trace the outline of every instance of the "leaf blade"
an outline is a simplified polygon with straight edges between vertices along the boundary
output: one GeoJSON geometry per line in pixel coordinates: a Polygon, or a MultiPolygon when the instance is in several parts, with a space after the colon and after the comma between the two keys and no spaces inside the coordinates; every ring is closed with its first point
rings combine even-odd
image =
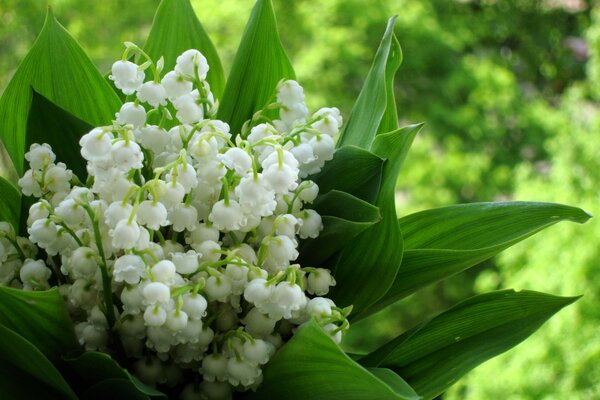
{"type": "Polygon", "coordinates": [[[330,294],[336,303],[342,306],[353,304],[356,316],[382,298],[393,283],[401,264],[403,251],[402,240],[402,234],[397,220],[395,208],[395,189],[397,178],[409,148],[422,125],[411,125],[389,133],[378,135],[373,142],[371,151],[380,157],[387,160],[383,170],[382,181],[379,193],[375,203],[380,209],[383,219],[379,222],[353,239],[341,252],[339,259],[333,271],[337,284],[330,294]],[[387,245],[394,242],[394,246],[387,245]]]}
{"type": "Polygon", "coordinates": [[[57,288],[46,291],[34,292],[4,287],[0,287],[0,323],[23,337],[30,342],[52,361],[60,360],[62,354],[79,349],[73,326],[62,298],[57,288]]]}
{"type": "MultiPolygon", "coordinates": [[[[13,373],[13,367],[27,374],[54,389],[69,399],[77,399],[76,395],[57,369],[52,364],[36,347],[20,335],[0,323],[0,355],[0,359],[4,365],[12,365],[12,368],[3,375],[11,376],[13,373]]],[[[11,392],[12,396],[17,394],[11,392]]]]}
{"type": "Polygon", "coordinates": [[[292,400],[323,400],[335,398],[343,398],[349,400],[356,400],[368,398],[395,399],[405,399],[409,398],[397,393],[388,385],[349,358],[322,330],[315,321],[310,321],[299,330],[290,341],[276,353],[264,370],[264,380],[253,398],[259,399],[266,398],[284,398],[292,400]]]}
{"type": "Polygon", "coordinates": [[[239,133],[244,122],[249,119],[268,102],[275,90],[277,83],[283,79],[295,79],[295,74],[292,66],[282,46],[277,30],[277,25],[271,0],[258,0],[253,9],[240,42],[227,82],[218,113],[218,118],[229,123],[231,131],[234,135],[239,133]]]}
{"type": "Polygon", "coordinates": [[[532,291],[523,291],[503,290],[472,297],[460,303],[430,320],[394,339],[360,360],[363,365],[390,368],[399,374],[421,395],[426,399],[431,399],[440,394],[467,372],[481,363],[515,346],[524,340],[536,330],[549,318],[564,307],[578,299],[578,297],[560,297],[532,291]]]}
{"type": "Polygon", "coordinates": [[[149,35],[144,46],[144,50],[155,61],[164,56],[164,71],[168,71],[174,68],[177,56],[189,49],[197,49],[205,56],[210,67],[207,77],[211,90],[217,99],[221,98],[225,85],[225,78],[223,68],[216,49],[195,13],[189,0],[162,0],[157,9],[149,35]]]}
{"type": "Polygon", "coordinates": [[[31,49],[15,73],[0,99],[0,137],[12,159],[16,170],[19,175],[23,173],[23,155],[25,151],[27,120],[32,99],[31,88],[76,117],[92,125],[97,126],[109,124],[122,103],[78,44],[49,11],[43,28],[31,49]]]}
{"type": "Polygon", "coordinates": [[[551,203],[527,202],[500,202],[496,203],[475,203],[444,207],[420,212],[401,218],[399,222],[405,238],[405,250],[403,263],[391,288],[377,304],[358,318],[363,317],[407,296],[427,285],[456,274],[490,258],[509,247],[550,226],[561,221],[571,221],[583,224],[590,216],[579,208],[551,203]]]}
{"type": "Polygon", "coordinates": [[[384,160],[371,152],[356,146],[349,145],[338,148],[335,152],[333,159],[327,162],[319,173],[311,176],[310,179],[317,183],[320,193],[326,193],[332,190],[337,190],[349,193],[372,204],[375,200],[381,184],[381,177],[383,170],[384,160]]]}
{"type": "Polygon", "coordinates": [[[392,17],[388,21],[385,31],[371,67],[362,89],[352,110],[349,120],[338,141],[338,146],[353,145],[363,148],[369,148],[374,137],[379,133],[389,132],[398,128],[398,122],[393,91],[393,78],[402,61],[402,53],[398,42],[394,35],[393,31],[396,17],[392,17]]]}

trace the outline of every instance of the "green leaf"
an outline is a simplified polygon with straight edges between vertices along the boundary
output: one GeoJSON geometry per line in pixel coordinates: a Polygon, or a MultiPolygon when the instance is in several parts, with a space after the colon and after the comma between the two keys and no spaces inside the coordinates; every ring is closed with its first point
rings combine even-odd
{"type": "Polygon", "coordinates": [[[380,187],[384,160],[372,153],[364,149],[352,145],[341,147],[335,151],[333,159],[325,163],[323,170],[309,178],[318,184],[320,193],[326,193],[334,189],[349,193],[372,204],[375,200],[380,187]]]}
{"type": "Polygon", "coordinates": [[[65,400],[65,394],[42,382],[34,378],[29,374],[21,370],[6,362],[0,362],[0,383],[1,393],[5,395],[10,392],[9,400],[28,400],[33,399],[56,400],[65,400]]]}
{"type": "Polygon", "coordinates": [[[81,400],[103,400],[107,399],[116,400],[147,400],[149,397],[138,391],[132,386],[130,381],[126,379],[111,378],[99,382],[95,384],[87,390],[81,395],[81,400]]]}
{"type": "Polygon", "coordinates": [[[85,352],[78,357],[73,359],[66,359],[67,363],[73,368],[74,372],[80,376],[88,385],[92,386],[86,393],[88,394],[83,398],[103,398],[101,397],[93,397],[92,394],[100,396],[91,389],[95,387],[97,392],[103,392],[99,389],[104,387],[104,382],[118,380],[121,387],[128,386],[126,393],[137,393],[139,398],[156,397],[166,397],[163,393],[144,384],[123,368],[113,359],[108,354],[99,352],[85,352]]]}
{"type": "Polygon", "coordinates": [[[19,227],[20,211],[21,213],[20,200],[21,196],[19,190],[7,180],[0,176],[0,221],[10,222],[16,231],[19,227]]]}
{"type": "Polygon", "coordinates": [[[310,321],[298,330],[291,340],[284,345],[273,357],[264,370],[264,381],[256,393],[250,398],[263,399],[318,400],[340,399],[349,400],[378,399],[413,399],[414,397],[405,396],[403,392],[398,393],[389,385],[349,358],[314,321],[310,321]]]}
{"type": "Polygon", "coordinates": [[[370,147],[372,141],[376,134],[393,131],[398,128],[398,122],[395,102],[393,92],[393,82],[394,76],[402,61],[402,52],[399,44],[393,32],[396,17],[392,17],[388,21],[386,29],[363,87],[353,108],[347,124],[338,141],[338,146],[355,145],[366,149],[370,147]]]}
{"type": "MultiPolygon", "coordinates": [[[[0,324],[0,362],[4,367],[11,366],[2,374],[4,379],[21,379],[22,373],[28,376],[27,381],[20,381],[23,386],[34,384],[32,379],[35,379],[62,394],[62,398],[77,399],[76,395],[58,371],[46,357],[32,344],[24,338],[12,330],[0,324]]],[[[18,393],[10,392],[13,397],[18,393]]],[[[3,385],[2,390],[7,390],[3,385]]]]}
{"type": "Polygon", "coordinates": [[[27,291],[5,287],[0,287],[0,323],[23,337],[31,343],[53,362],[60,360],[63,354],[79,349],[73,326],[63,300],[57,288],[46,291],[27,291]]]}
{"type": "Polygon", "coordinates": [[[569,221],[584,223],[591,216],[578,208],[558,204],[531,202],[499,202],[497,203],[475,203],[445,207],[423,211],[401,218],[399,222],[403,233],[405,250],[403,262],[393,285],[383,298],[363,316],[367,315],[413,293],[420,288],[458,273],[492,257],[503,250],[560,221],[569,221]]]}
{"type": "Polygon", "coordinates": [[[303,240],[300,245],[301,264],[307,266],[320,266],[357,235],[377,223],[381,218],[378,208],[347,193],[336,190],[332,190],[317,198],[313,207],[322,217],[324,227],[318,238],[303,240]]]}
{"type": "Polygon", "coordinates": [[[218,112],[218,118],[229,123],[231,131],[234,135],[239,133],[245,121],[251,119],[254,113],[264,107],[274,93],[277,83],[283,79],[295,79],[295,74],[292,66],[283,48],[278,34],[275,16],[271,0],[258,0],[253,9],[237,51],[218,112]]]}
{"type": "Polygon", "coordinates": [[[416,400],[421,398],[408,383],[401,378],[401,377],[391,370],[386,368],[368,368],[368,371],[384,382],[388,384],[394,391],[402,396],[407,399],[412,399],[416,400]]]}
{"type": "Polygon", "coordinates": [[[400,169],[412,142],[422,125],[411,125],[386,134],[378,135],[373,142],[371,151],[378,156],[387,160],[384,166],[381,187],[375,203],[379,208],[383,217],[381,221],[363,232],[348,243],[342,251],[334,270],[334,275],[337,282],[330,295],[338,305],[343,306],[353,305],[356,315],[368,308],[383,296],[392,285],[402,261],[403,248],[402,243],[402,234],[397,220],[395,208],[395,187],[400,169]]]}
{"type": "Polygon", "coordinates": [[[23,174],[23,156],[25,152],[27,121],[32,98],[31,88],[76,117],[94,126],[109,124],[122,103],[89,58],[75,41],[49,11],[43,28],[32,48],[15,73],[0,99],[0,137],[12,159],[18,174],[23,174]]]}
{"type": "Polygon", "coordinates": [[[207,77],[211,90],[217,99],[221,98],[225,84],[225,79],[222,65],[214,46],[197,17],[189,0],[162,0],[156,12],[150,33],[144,47],[145,52],[155,61],[164,56],[164,72],[174,69],[177,56],[189,49],[198,49],[206,58],[210,68],[207,77]]]}
{"type": "Polygon", "coordinates": [[[359,361],[365,366],[390,368],[400,375],[425,399],[432,399],[443,392],[470,370],[487,360],[517,345],[539,328],[547,319],[564,307],[578,299],[578,297],[560,297],[532,291],[523,291],[503,290],[476,296],[462,302],[438,316],[391,341],[359,361]]]}
{"type": "Polygon", "coordinates": [[[32,99],[27,126],[26,149],[33,143],[48,143],[52,148],[57,158],[57,162],[63,162],[79,177],[82,182],[85,182],[87,175],[86,164],[80,153],[79,141],[82,136],[90,131],[93,127],[55,104],[33,89],[32,99]]]}

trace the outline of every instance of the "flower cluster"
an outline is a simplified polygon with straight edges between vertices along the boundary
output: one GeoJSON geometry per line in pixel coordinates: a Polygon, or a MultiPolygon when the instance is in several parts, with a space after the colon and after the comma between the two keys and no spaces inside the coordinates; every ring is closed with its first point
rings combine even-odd
{"type": "Polygon", "coordinates": [[[0,225],[0,277],[2,283],[33,291],[58,286],[69,307],[80,343],[87,349],[119,353],[129,361],[138,377],[147,384],[177,386],[189,371],[201,375],[200,385],[183,387],[182,398],[227,398],[232,391],[254,388],[262,381],[261,368],[297,327],[314,317],[337,343],[348,326],[348,309],[339,309],[326,295],[335,282],[328,270],[297,265],[299,239],[316,238],[323,227],[320,214],[309,208],[320,190],[309,178],[334,156],[334,140],[343,121],[337,108],[323,108],[309,115],[302,88],[296,81],[281,81],[272,101],[243,126],[242,132],[231,132],[227,123],[214,118],[218,105],[206,80],[210,65],[198,50],[189,50],[178,56],[174,70],[162,75],[163,61],[154,62],[136,45],[128,42],[122,60],[114,63],[110,80],[128,97],[110,126],[96,127],[80,139],[81,154],[87,162],[87,179],[84,185],[63,163],[57,163],[49,145],[32,145],[26,157],[31,168],[18,182],[24,194],[40,198],[29,210],[27,238],[17,237],[9,225],[0,225]],[[133,55],[144,62],[139,65],[129,61],[133,55]],[[144,82],[150,70],[153,78],[144,82]]]}

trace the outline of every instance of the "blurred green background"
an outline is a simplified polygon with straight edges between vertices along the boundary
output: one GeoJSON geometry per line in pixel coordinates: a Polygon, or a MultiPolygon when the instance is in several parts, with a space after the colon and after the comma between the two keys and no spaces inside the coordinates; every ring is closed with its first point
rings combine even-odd
{"type": "MultiPolygon", "coordinates": [[[[577,205],[598,216],[600,212],[600,12],[591,1],[566,0],[273,0],[278,15],[280,32],[311,107],[338,106],[347,117],[368,70],[388,16],[398,14],[396,33],[404,50],[404,61],[396,80],[398,108],[403,122],[426,122],[426,127],[414,145],[398,185],[398,208],[400,215],[431,207],[463,202],[521,199],[560,202],[577,205]]],[[[524,344],[475,370],[443,396],[446,399],[600,399],[600,224],[594,220],[582,227],[562,223],[505,252],[502,256],[429,288],[355,325],[345,343],[350,350],[368,350],[474,293],[501,288],[527,288],[565,295],[584,294],[582,300],[560,313],[524,344]]],[[[120,57],[123,40],[144,44],[158,0],[53,0],[54,13],[82,45],[103,73],[108,71],[112,62],[120,57]]],[[[4,88],[41,28],[45,13],[44,0],[0,0],[0,91],[4,88]]],[[[227,72],[253,2],[249,0],[192,0],[201,20],[219,50],[227,72]]]]}

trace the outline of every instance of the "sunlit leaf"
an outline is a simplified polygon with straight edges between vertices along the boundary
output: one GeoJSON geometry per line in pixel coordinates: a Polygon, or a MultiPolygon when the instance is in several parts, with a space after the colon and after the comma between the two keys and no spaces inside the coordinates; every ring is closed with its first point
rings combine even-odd
{"type": "Polygon", "coordinates": [[[384,34],[370,70],[344,130],[343,131],[338,142],[338,146],[353,145],[368,149],[376,134],[393,131],[398,128],[398,121],[393,91],[393,81],[395,73],[402,62],[402,51],[393,31],[396,17],[389,18],[389,20],[384,34]]]}
{"type": "Polygon", "coordinates": [[[379,191],[384,160],[371,152],[355,146],[345,146],[336,150],[333,159],[325,163],[323,169],[317,174],[309,177],[318,184],[320,193],[326,193],[334,189],[349,193],[363,200],[373,203],[375,200],[379,191]]]}
{"type": "Polygon", "coordinates": [[[274,11],[271,0],[257,0],[249,19],[232,65],[218,113],[218,118],[228,122],[234,135],[239,133],[244,122],[252,118],[253,114],[264,107],[274,93],[277,83],[282,79],[295,79],[295,74],[293,68],[283,48],[278,34],[274,11]]]}
{"type": "Polygon", "coordinates": [[[156,12],[150,33],[144,47],[147,54],[155,61],[164,56],[164,72],[170,71],[174,68],[177,56],[189,49],[197,49],[205,56],[210,67],[207,77],[211,90],[217,99],[221,98],[225,84],[225,79],[222,65],[214,46],[197,17],[189,0],[162,0],[156,12]]]}
{"type": "MultiPolygon", "coordinates": [[[[2,373],[2,379],[15,380],[20,379],[24,373],[27,377],[26,381],[20,380],[21,386],[36,385],[35,379],[60,393],[62,398],[69,399],[78,399],[73,391],[57,369],[52,364],[34,345],[12,330],[0,324],[0,363],[5,367],[11,366],[7,370],[2,373]]],[[[18,396],[21,392],[18,388],[17,390],[4,393],[11,393],[11,396],[18,396]]],[[[0,386],[4,390],[8,389],[4,386],[0,386]]]]}
{"type": "Polygon", "coordinates": [[[552,225],[561,221],[585,222],[591,217],[579,208],[557,204],[533,202],[498,202],[494,203],[475,203],[451,206],[428,210],[403,217],[399,221],[404,237],[405,252],[402,265],[392,286],[386,294],[365,316],[413,293],[420,288],[453,275],[492,257],[501,251],[552,225]]]}
{"type": "Polygon", "coordinates": [[[63,300],[57,288],[46,291],[27,291],[5,287],[0,287],[0,323],[29,341],[53,362],[60,359],[62,355],[79,349],[72,323],[63,300]]]}
{"type": "Polygon", "coordinates": [[[393,389],[399,389],[397,380],[392,387],[349,358],[314,321],[310,321],[301,328],[274,356],[264,370],[264,381],[256,393],[250,398],[259,399],[320,400],[340,399],[351,400],[378,399],[414,399],[414,396],[407,395],[408,388],[403,387],[398,392],[393,389]]]}
{"type": "Polygon", "coordinates": [[[31,88],[76,117],[94,126],[109,124],[114,116],[114,112],[119,109],[121,102],[117,96],[81,48],[49,11],[43,28],[32,48],[15,73],[0,99],[0,136],[19,174],[23,173],[23,155],[25,151],[27,122],[32,98],[31,88]]]}
{"type": "Polygon", "coordinates": [[[359,314],[383,296],[393,283],[401,263],[403,254],[402,237],[395,210],[395,187],[398,175],[412,141],[422,125],[411,125],[389,133],[378,135],[373,142],[371,152],[386,160],[384,167],[380,191],[375,203],[380,209],[382,216],[382,220],[350,241],[342,251],[334,270],[334,274],[337,284],[330,294],[337,304],[344,306],[354,305],[355,314],[359,314]]]}
{"type": "Polygon", "coordinates": [[[505,290],[479,295],[462,302],[438,316],[391,341],[359,361],[365,366],[390,368],[402,376],[424,399],[432,399],[444,391],[469,371],[483,362],[517,345],[539,328],[547,319],[564,307],[575,301],[578,297],[560,297],[532,291],[522,291],[505,290]]]}

